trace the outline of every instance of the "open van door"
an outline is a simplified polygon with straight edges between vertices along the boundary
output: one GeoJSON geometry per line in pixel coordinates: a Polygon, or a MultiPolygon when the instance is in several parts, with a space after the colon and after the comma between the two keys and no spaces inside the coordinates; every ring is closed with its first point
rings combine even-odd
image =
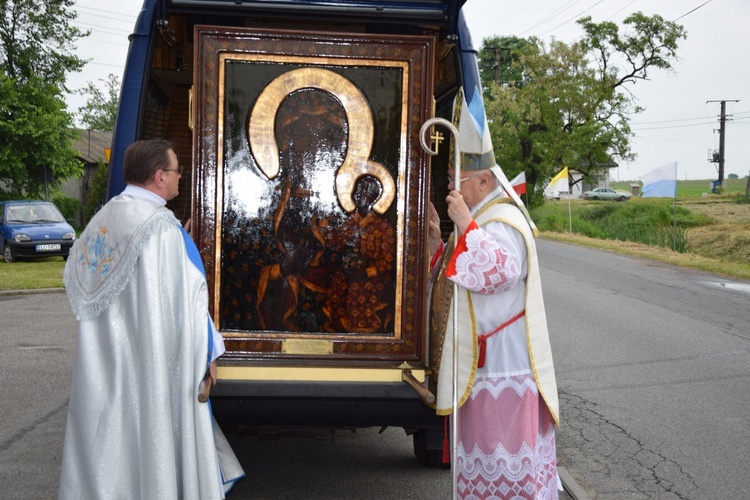
{"type": "Polygon", "coordinates": [[[431,161],[420,147],[419,132],[423,123],[437,114],[448,114],[453,95],[462,83],[460,0],[363,1],[197,0],[146,0],[131,42],[114,139],[108,196],[113,196],[125,188],[121,175],[123,151],[136,139],[164,137],[172,141],[189,175],[182,175],[181,196],[169,203],[181,220],[193,219],[193,235],[206,266],[211,312],[228,350],[219,362],[219,382],[211,394],[216,419],[227,426],[322,427],[400,426],[415,436],[415,453],[422,464],[438,464],[442,444],[443,418],[435,416],[426,382],[430,373],[427,328],[428,261],[426,211],[430,199],[444,196],[432,186],[432,169],[446,175],[448,148],[431,161]]]}

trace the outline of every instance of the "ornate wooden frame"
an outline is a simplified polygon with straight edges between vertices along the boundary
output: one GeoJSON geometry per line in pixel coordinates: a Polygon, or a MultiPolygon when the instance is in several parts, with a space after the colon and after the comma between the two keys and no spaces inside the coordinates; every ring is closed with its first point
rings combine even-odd
{"type": "MultiPolygon", "coordinates": [[[[434,38],[423,36],[392,36],[248,29],[195,27],[194,149],[193,233],[205,263],[213,320],[224,336],[229,358],[293,362],[300,360],[322,364],[350,360],[356,364],[363,362],[407,362],[424,366],[427,270],[425,213],[428,196],[428,160],[419,143],[419,128],[432,114],[434,38]],[[400,119],[396,129],[376,130],[373,157],[389,156],[393,184],[389,189],[384,167],[372,158],[362,158],[337,172],[336,189],[340,206],[351,213],[351,199],[344,194],[363,172],[380,177],[383,193],[392,195],[392,200],[373,207],[396,222],[396,282],[393,331],[372,333],[247,330],[225,327],[231,322],[222,317],[222,275],[231,275],[222,265],[222,246],[228,246],[224,225],[230,196],[240,192],[231,177],[240,168],[273,180],[278,169],[260,158],[274,158],[280,146],[268,140],[271,132],[256,125],[262,121],[250,116],[272,116],[283,95],[271,94],[318,86],[342,100],[357,92],[348,87],[351,81],[377,115],[378,92],[363,82],[380,72],[391,78],[396,74],[401,88],[393,93],[400,101],[400,119]],[[383,133],[395,138],[398,151],[374,152],[383,133]],[[236,111],[234,92],[238,81],[261,90],[236,99],[242,109],[236,111]],[[239,115],[246,116],[244,144],[238,135],[239,115]],[[340,83],[346,87],[338,94],[329,88],[340,83]],[[267,108],[254,106],[262,100],[267,108]],[[278,81],[288,74],[287,83],[278,81]]],[[[367,114],[348,111],[348,149],[354,151],[363,132],[357,126],[367,114]]],[[[257,186],[257,180],[246,185],[257,186]]]]}

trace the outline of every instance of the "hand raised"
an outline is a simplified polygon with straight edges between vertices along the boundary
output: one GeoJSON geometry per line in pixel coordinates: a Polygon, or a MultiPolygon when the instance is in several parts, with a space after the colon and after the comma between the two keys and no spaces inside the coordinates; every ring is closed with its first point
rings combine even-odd
{"type": "Polygon", "coordinates": [[[446,199],[448,206],[448,215],[455,224],[460,234],[462,234],[473,220],[469,209],[465,202],[463,197],[460,192],[453,190],[448,195],[446,199]]]}

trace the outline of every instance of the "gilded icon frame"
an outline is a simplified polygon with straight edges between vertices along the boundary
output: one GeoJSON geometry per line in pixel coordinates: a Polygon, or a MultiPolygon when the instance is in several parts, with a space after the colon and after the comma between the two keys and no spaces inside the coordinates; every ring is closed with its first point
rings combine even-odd
{"type": "MultiPolygon", "coordinates": [[[[206,266],[210,306],[215,323],[224,336],[229,357],[292,361],[314,359],[324,363],[333,358],[382,362],[405,361],[418,364],[424,363],[427,271],[425,215],[426,211],[429,161],[419,146],[418,134],[421,125],[432,113],[433,38],[424,36],[375,36],[346,33],[306,33],[275,30],[205,28],[198,25],[195,29],[196,52],[194,101],[194,156],[196,177],[193,195],[194,234],[206,266]],[[361,82],[380,72],[390,79],[399,74],[400,90],[396,90],[401,117],[395,127],[390,121],[387,130],[398,151],[364,156],[352,162],[348,174],[336,179],[336,197],[343,212],[352,212],[351,199],[341,192],[353,188],[358,176],[365,174],[377,176],[383,188],[379,201],[390,189],[391,200],[378,208],[393,221],[396,239],[392,331],[373,332],[335,331],[304,332],[280,329],[255,329],[229,328],[226,286],[230,258],[226,215],[245,188],[233,190],[231,179],[238,167],[252,169],[256,178],[244,186],[256,186],[261,174],[272,183],[279,171],[272,165],[266,173],[259,150],[269,140],[259,140],[254,150],[249,137],[265,137],[268,128],[251,128],[261,120],[251,120],[255,102],[261,100],[271,107],[256,116],[272,116],[284,96],[269,92],[265,99],[255,97],[251,105],[243,105],[238,115],[245,114],[245,144],[236,135],[240,120],[229,116],[237,106],[230,106],[238,87],[257,85],[276,91],[320,86],[343,102],[354,94],[345,82],[360,82],[354,86],[368,87],[361,82]],[[393,158],[397,160],[385,161],[393,179],[391,188],[378,162],[383,157],[393,158]],[[277,75],[291,74],[289,81],[269,85],[277,75]]],[[[360,141],[362,116],[361,108],[354,106],[347,110],[350,120],[348,141],[360,141]]],[[[377,107],[378,92],[362,90],[363,98],[373,107],[377,107]]],[[[234,295],[235,310],[243,311],[242,299],[234,295]]],[[[376,121],[375,142],[385,120],[376,121]]],[[[271,144],[265,158],[272,158],[276,145],[271,144]]]]}

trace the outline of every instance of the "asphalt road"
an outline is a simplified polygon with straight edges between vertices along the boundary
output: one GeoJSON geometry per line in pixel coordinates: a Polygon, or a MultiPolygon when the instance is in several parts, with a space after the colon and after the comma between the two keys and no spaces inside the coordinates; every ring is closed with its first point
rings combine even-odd
{"type": "Polygon", "coordinates": [[[644,260],[548,241],[539,242],[543,284],[561,400],[562,426],[558,435],[558,461],[593,498],[612,499],[729,499],[748,498],[750,424],[750,284],[644,260]]]}
{"type": "MultiPolygon", "coordinates": [[[[548,241],[538,241],[545,297],[561,398],[562,426],[558,433],[558,461],[591,498],[614,499],[667,498],[746,498],[746,479],[750,474],[746,451],[750,448],[750,405],[748,340],[750,336],[750,285],[661,264],[548,241]]],[[[48,499],[56,496],[76,324],[63,293],[0,296],[0,362],[4,368],[4,382],[0,397],[4,425],[0,426],[0,485],[5,499],[48,499]]],[[[400,429],[364,429],[354,433],[347,431],[279,436],[251,431],[229,437],[248,474],[229,498],[380,499],[384,498],[449,499],[450,477],[448,471],[421,468],[412,457],[411,442],[400,429]]]]}
{"type": "Polygon", "coordinates": [[[3,382],[0,397],[3,424],[0,431],[0,497],[8,499],[56,499],[62,447],[62,437],[67,408],[74,348],[76,325],[65,293],[44,293],[0,295],[0,364],[3,368],[3,382]]]}

